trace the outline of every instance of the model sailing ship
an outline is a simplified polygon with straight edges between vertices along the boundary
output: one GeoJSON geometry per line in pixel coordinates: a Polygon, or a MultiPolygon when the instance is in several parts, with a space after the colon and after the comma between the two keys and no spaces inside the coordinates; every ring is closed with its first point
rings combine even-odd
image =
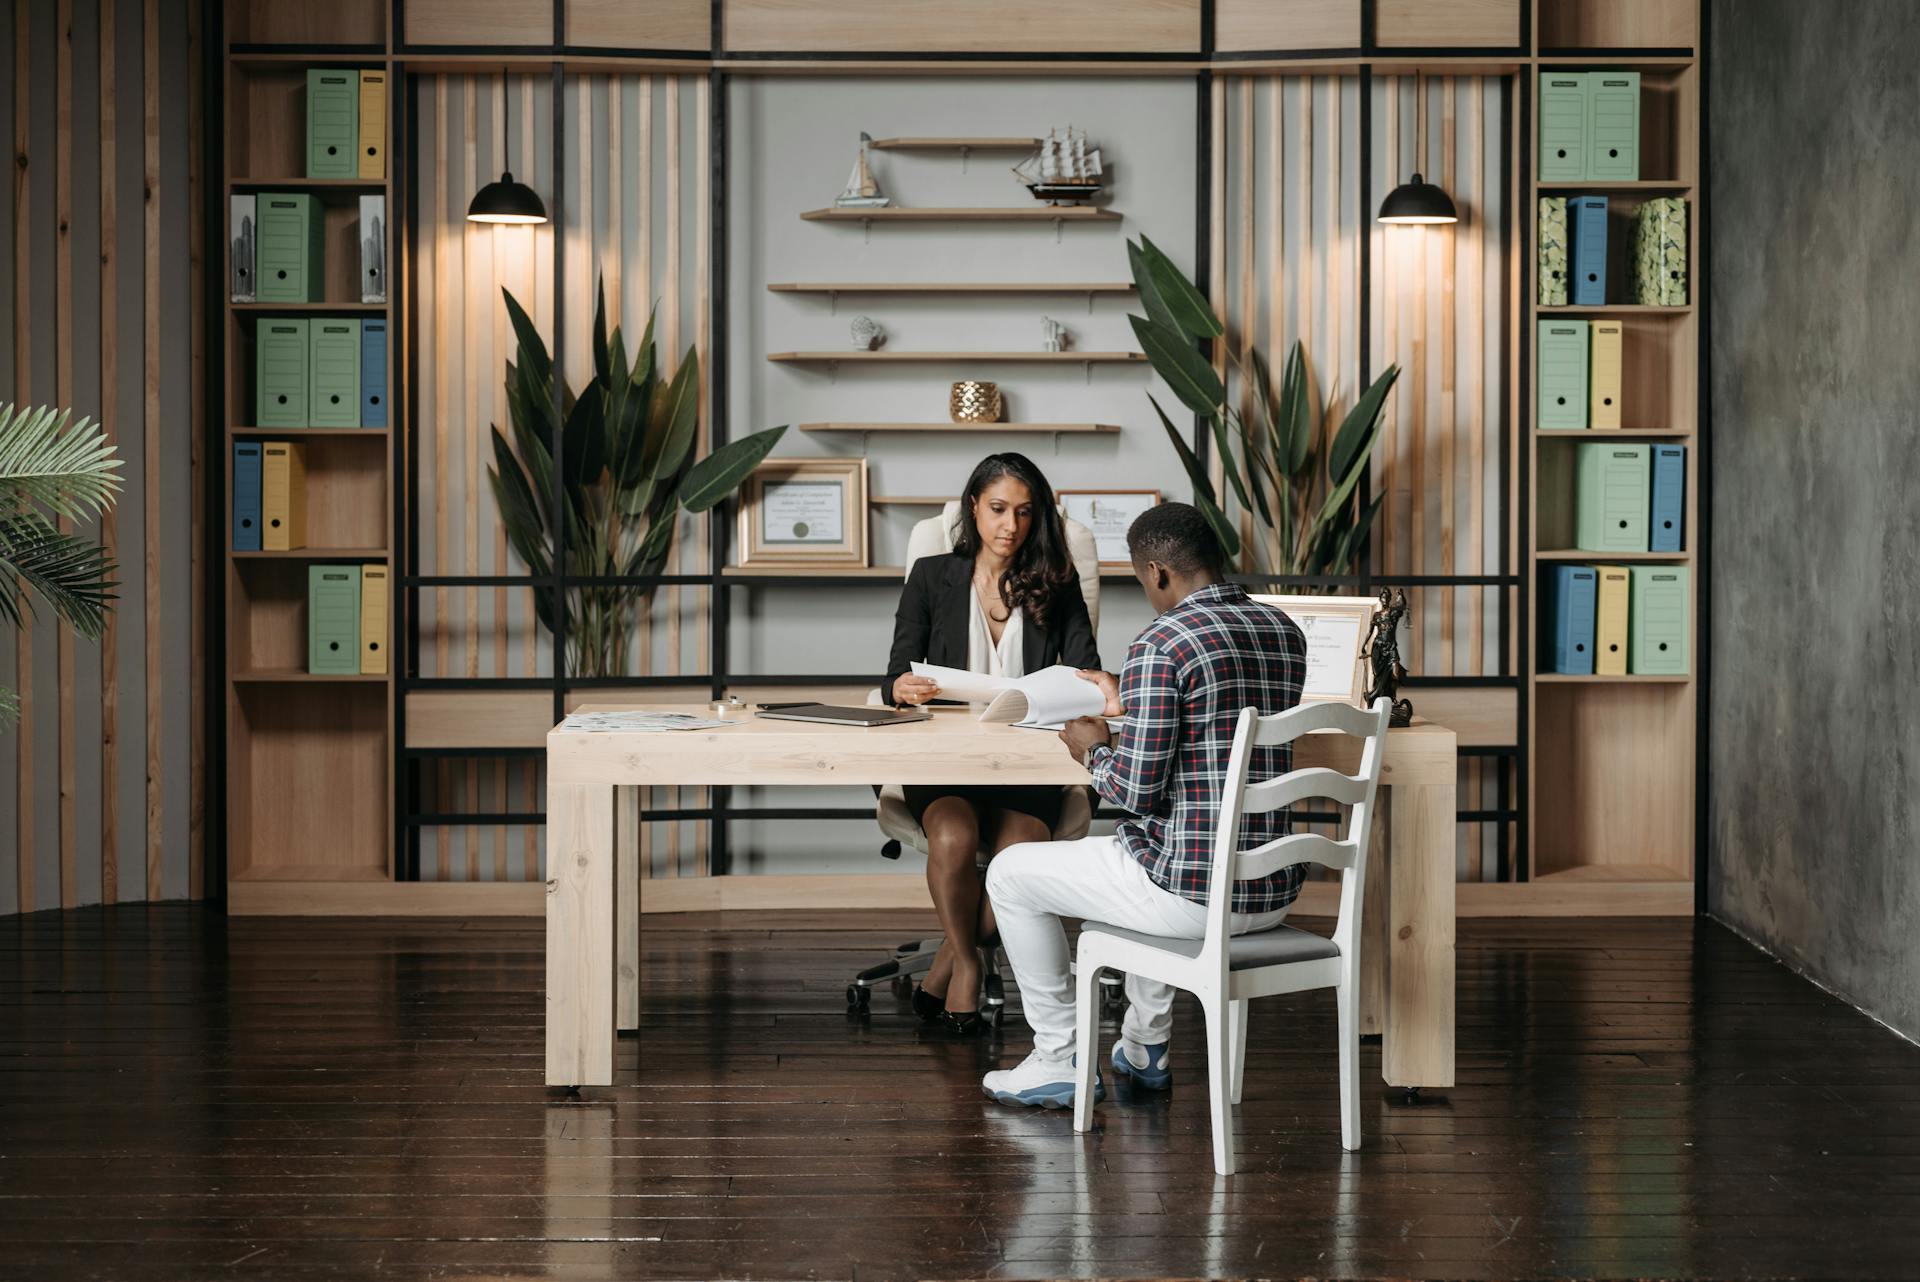
{"type": "Polygon", "coordinates": [[[835,206],[843,208],[875,208],[887,206],[890,202],[889,198],[881,194],[870,167],[868,157],[868,146],[872,141],[870,135],[863,131],[860,135],[860,150],[845,189],[835,200],[835,206]]]}
{"type": "Polygon", "coordinates": [[[1053,129],[1032,154],[1013,167],[1013,171],[1035,198],[1053,204],[1069,204],[1087,200],[1101,192],[1104,171],[1100,149],[1089,144],[1086,134],[1069,125],[1063,136],[1053,129]]]}

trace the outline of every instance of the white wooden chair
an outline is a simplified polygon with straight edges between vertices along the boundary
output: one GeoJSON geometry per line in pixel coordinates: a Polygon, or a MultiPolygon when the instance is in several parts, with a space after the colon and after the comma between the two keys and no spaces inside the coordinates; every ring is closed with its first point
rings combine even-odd
{"type": "Polygon", "coordinates": [[[1360,929],[1367,850],[1391,707],[1384,697],[1364,711],[1339,703],[1310,704],[1264,718],[1248,707],[1240,713],[1222,794],[1204,937],[1196,940],[1156,937],[1092,921],[1086,922],[1077,947],[1078,1084],[1074,1128],[1083,1132],[1091,1126],[1099,1028],[1092,990],[1097,976],[1109,967],[1192,991],[1205,1011],[1215,1169],[1224,1176],[1234,1171],[1233,1108],[1240,1100],[1244,1068],[1248,1002],[1253,998],[1325,987],[1337,990],[1341,1139],[1346,1150],[1359,1148],[1358,1002],[1360,929]],[[1340,869],[1341,891],[1337,923],[1331,940],[1290,926],[1230,937],[1227,920],[1233,882],[1260,878],[1302,861],[1340,869]],[[1364,739],[1359,775],[1349,776],[1327,767],[1301,768],[1267,781],[1247,782],[1253,748],[1289,743],[1304,734],[1327,729],[1364,739]],[[1287,835],[1238,853],[1242,814],[1266,812],[1321,796],[1351,807],[1342,840],[1308,832],[1287,835]]]}

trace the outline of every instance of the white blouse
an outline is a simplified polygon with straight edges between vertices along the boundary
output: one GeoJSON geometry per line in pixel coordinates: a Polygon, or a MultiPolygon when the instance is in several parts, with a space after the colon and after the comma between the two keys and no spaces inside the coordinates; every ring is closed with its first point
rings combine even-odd
{"type": "Polygon", "coordinates": [[[1025,675],[1023,651],[1024,609],[1015,607],[1005,625],[998,646],[994,645],[988,619],[978,591],[970,581],[968,591],[971,603],[968,656],[968,671],[998,677],[1016,678],[1025,675]]]}

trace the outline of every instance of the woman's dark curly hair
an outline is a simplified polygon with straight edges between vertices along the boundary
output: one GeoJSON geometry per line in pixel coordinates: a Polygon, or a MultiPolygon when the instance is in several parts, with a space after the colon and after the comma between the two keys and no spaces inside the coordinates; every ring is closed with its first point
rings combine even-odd
{"type": "Polygon", "coordinates": [[[976,502],[989,484],[1008,476],[1029,488],[1033,510],[1029,533],[1003,574],[999,587],[1007,611],[1023,607],[1036,626],[1045,627],[1048,612],[1061,592],[1078,589],[1077,576],[1067,546],[1064,525],[1051,488],[1040,470],[1025,456],[1012,452],[989,455],[976,466],[964,489],[954,544],[955,553],[972,561],[984,545],[973,515],[976,502]]]}

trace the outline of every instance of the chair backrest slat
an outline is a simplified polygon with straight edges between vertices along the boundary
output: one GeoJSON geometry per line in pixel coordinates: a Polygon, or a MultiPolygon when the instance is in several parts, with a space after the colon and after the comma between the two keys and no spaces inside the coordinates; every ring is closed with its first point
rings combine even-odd
{"type": "Polygon", "coordinates": [[[1344,805],[1351,805],[1365,800],[1367,782],[1326,767],[1311,767],[1292,771],[1264,782],[1246,785],[1241,808],[1242,813],[1261,813],[1291,805],[1310,798],[1326,798],[1344,805]]]}
{"type": "Polygon", "coordinates": [[[1334,731],[1364,740],[1372,733],[1374,714],[1369,710],[1362,710],[1345,703],[1328,701],[1300,705],[1281,714],[1256,719],[1256,746],[1270,746],[1293,741],[1305,734],[1323,731],[1334,731]]]}
{"type": "Polygon", "coordinates": [[[1295,864],[1313,863],[1339,870],[1355,867],[1358,852],[1350,840],[1333,840],[1323,834],[1310,832],[1289,834],[1238,854],[1236,872],[1238,880],[1256,880],[1295,864]]]}

